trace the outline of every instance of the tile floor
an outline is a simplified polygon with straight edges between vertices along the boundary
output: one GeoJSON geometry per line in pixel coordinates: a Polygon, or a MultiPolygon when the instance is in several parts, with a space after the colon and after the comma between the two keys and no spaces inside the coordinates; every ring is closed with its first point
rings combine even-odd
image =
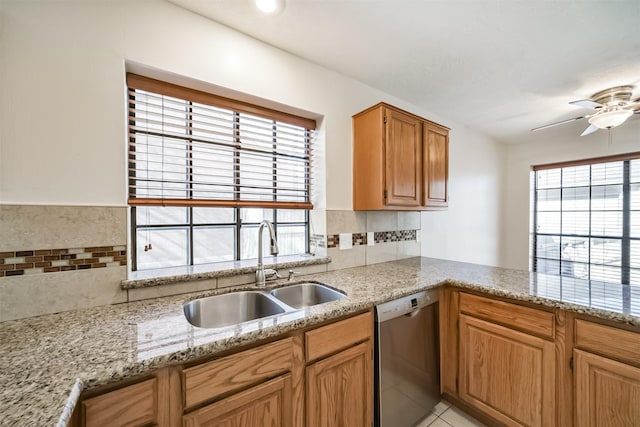
{"type": "Polygon", "coordinates": [[[484,427],[486,426],[455,407],[451,406],[448,402],[440,401],[431,413],[416,426],[419,427],[484,427]]]}

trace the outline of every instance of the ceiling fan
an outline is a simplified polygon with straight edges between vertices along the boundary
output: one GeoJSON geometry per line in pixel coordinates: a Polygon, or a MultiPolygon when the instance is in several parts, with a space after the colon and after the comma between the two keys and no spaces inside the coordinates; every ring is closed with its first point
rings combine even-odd
{"type": "Polygon", "coordinates": [[[600,129],[610,129],[618,126],[622,124],[630,117],[634,114],[640,114],[640,97],[632,101],[631,99],[634,86],[628,85],[614,87],[595,93],[588,99],[578,100],[569,103],[581,107],[596,109],[595,113],[581,116],[538,127],[530,130],[536,131],[586,118],[588,119],[589,125],[581,135],[584,136],[592,133],[600,129]]]}

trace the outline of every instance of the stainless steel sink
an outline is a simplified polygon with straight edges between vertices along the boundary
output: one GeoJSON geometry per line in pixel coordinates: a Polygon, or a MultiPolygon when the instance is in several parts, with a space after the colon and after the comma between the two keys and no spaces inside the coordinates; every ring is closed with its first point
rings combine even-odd
{"type": "Polygon", "coordinates": [[[212,328],[241,323],[247,321],[278,314],[284,313],[286,310],[264,293],[255,291],[245,291],[219,295],[198,299],[184,304],[184,313],[187,320],[194,326],[205,328],[212,328]]]}
{"type": "Polygon", "coordinates": [[[338,300],[347,297],[342,293],[316,282],[302,282],[304,283],[294,284],[273,290],[269,293],[287,305],[297,309],[338,300]]]}

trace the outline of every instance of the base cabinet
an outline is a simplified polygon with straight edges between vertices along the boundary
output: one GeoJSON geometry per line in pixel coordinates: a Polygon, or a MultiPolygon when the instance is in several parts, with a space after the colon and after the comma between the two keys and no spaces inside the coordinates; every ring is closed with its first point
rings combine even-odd
{"type": "Polygon", "coordinates": [[[574,362],[576,390],[576,425],[583,427],[640,427],[640,368],[635,367],[606,358],[578,350],[574,350],[574,362]]]}
{"type": "Polygon", "coordinates": [[[452,288],[443,288],[440,297],[441,375],[442,392],[447,399],[460,406],[488,425],[523,426],[640,427],[640,328],[632,325],[620,325],[586,315],[564,310],[551,311],[526,304],[516,304],[497,298],[489,298],[452,288]]]}
{"type": "Polygon", "coordinates": [[[186,415],[183,418],[183,427],[265,427],[272,426],[293,427],[292,394],[291,375],[288,374],[227,398],[186,415]]]}
{"type": "Polygon", "coordinates": [[[583,320],[575,320],[576,347],[573,351],[574,359],[574,373],[576,417],[576,425],[582,427],[640,427],[640,334],[583,320]]]}
{"type": "Polygon", "coordinates": [[[370,382],[366,379],[372,375],[371,356],[371,342],[367,341],[350,349],[308,366],[306,371],[307,391],[307,427],[336,426],[370,426],[372,422],[372,399],[370,382]]]}
{"type": "Polygon", "coordinates": [[[292,333],[281,339],[209,360],[157,370],[136,383],[83,393],[70,422],[70,427],[213,427],[275,427],[328,426],[371,427],[373,417],[373,313],[369,311],[364,313],[318,327],[292,333]]]}
{"type": "Polygon", "coordinates": [[[460,315],[460,398],[470,404],[482,410],[495,419],[508,426],[555,426],[554,407],[555,403],[554,346],[552,342],[466,315],[460,315]]]}

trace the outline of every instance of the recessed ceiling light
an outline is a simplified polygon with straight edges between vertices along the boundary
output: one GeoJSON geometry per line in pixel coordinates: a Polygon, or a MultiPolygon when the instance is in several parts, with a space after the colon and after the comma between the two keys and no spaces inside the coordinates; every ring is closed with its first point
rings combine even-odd
{"type": "Polygon", "coordinates": [[[255,0],[255,4],[257,8],[261,11],[265,13],[272,14],[279,12],[284,8],[284,0],[255,0]]]}

